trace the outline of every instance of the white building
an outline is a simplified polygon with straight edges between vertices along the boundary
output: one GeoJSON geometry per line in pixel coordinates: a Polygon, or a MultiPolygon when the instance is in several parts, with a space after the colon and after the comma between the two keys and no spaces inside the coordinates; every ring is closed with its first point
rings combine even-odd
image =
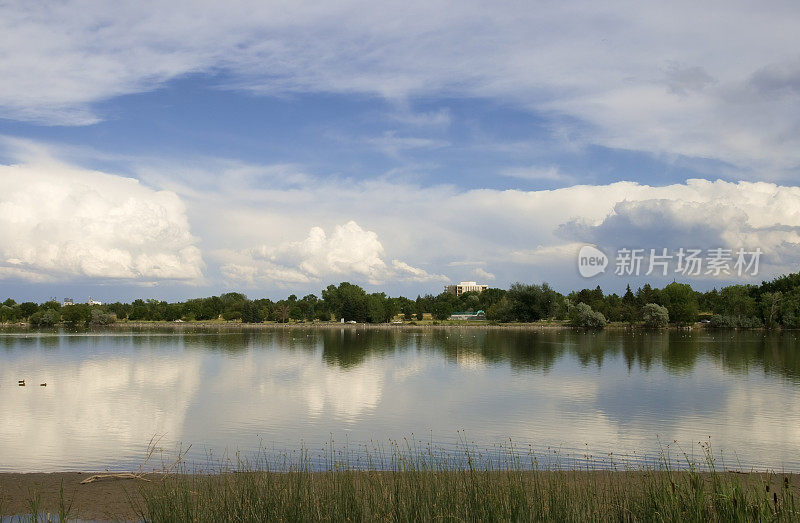
{"type": "Polygon", "coordinates": [[[89,306],[95,305],[99,306],[103,304],[102,302],[96,301],[94,300],[90,297],[87,303],[89,306]]]}
{"type": "Polygon", "coordinates": [[[457,296],[467,292],[481,292],[488,289],[488,285],[480,284],[476,282],[472,281],[463,281],[456,285],[449,285],[445,286],[445,291],[455,294],[457,296]]]}

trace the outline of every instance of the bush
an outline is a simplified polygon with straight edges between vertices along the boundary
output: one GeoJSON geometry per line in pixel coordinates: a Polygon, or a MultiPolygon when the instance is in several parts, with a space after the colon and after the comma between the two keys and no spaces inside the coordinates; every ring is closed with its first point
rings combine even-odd
{"type": "Polygon", "coordinates": [[[790,328],[797,328],[799,325],[797,317],[792,311],[788,311],[783,313],[781,320],[781,324],[785,327],[790,328]]]}
{"type": "Polygon", "coordinates": [[[94,326],[98,326],[107,325],[115,322],[117,317],[113,314],[105,314],[102,310],[96,309],[92,309],[89,323],[94,326]]]}
{"type": "Polygon", "coordinates": [[[669,322],[669,317],[668,310],[664,307],[654,303],[647,303],[642,310],[642,316],[645,328],[657,329],[666,327],[669,322]]]}
{"type": "Polygon", "coordinates": [[[740,320],[733,316],[716,314],[711,317],[709,327],[716,328],[741,328],[746,329],[759,328],[763,327],[763,323],[761,319],[757,317],[742,317],[740,320]]]}
{"type": "Polygon", "coordinates": [[[30,325],[34,327],[51,327],[55,325],[58,321],[60,319],[55,311],[51,310],[47,310],[45,311],[39,311],[34,313],[30,316],[29,321],[30,325]]]}
{"type": "Polygon", "coordinates": [[[739,322],[739,327],[746,329],[759,328],[763,327],[763,323],[760,318],[756,317],[743,317],[739,322]]]}
{"type": "Polygon", "coordinates": [[[709,327],[714,328],[736,328],[736,319],[731,316],[727,316],[716,314],[711,317],[709,324],[709,327]]]}
{"type": "Polygon", "coordinates": [[[575,327],[590,329],[603,329],[606,324],[606,320],[602,313],[594,311],[590,306],[584,303],[580,303],[571,310],[569,315],[570,319],[570,324],[575,327]]]}

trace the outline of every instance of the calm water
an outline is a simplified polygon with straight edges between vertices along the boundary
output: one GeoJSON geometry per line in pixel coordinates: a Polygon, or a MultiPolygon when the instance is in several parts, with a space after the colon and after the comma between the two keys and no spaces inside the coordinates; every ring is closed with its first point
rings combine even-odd
{"type": "Polygon", "coordinates": [[[497,449],[511,441],[545,461],[558,459],[563,466],[574,466],[585,453],[602,462],[631,463],[656,459],[661,448],[702,456],[698,443],[710,441],[715,452],[721,452],[726,466],[800,470],[800,345],[795,334],[731,333],[595,334],[462,329],[409,331],[336,328],[332,329],[279,329],[254,332],[122,331],[83,333],[0,332],[0,471],[136,470],[153,435],[164,435],[159,446],[167,460],[177,447],[192,445],[188,461],[199,464],[256,453],[260,447],[273,456],[293,455],[301,445],[313,451],[345,445],[354,453],[360,448],[388,448],[390,440],[423,440],[445,450],[463,441],[482,449],[497,449]],[[27,387],[16,386],[24,377],[27,387]]]}

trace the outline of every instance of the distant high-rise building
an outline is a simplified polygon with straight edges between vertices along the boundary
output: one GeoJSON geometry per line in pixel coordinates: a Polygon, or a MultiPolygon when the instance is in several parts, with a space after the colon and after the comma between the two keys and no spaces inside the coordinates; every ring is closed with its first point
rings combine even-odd
{"type": "Polygon", "coordinates": [[[488,289],[488,285],[480,284],[476,282],[472,281],[463,281],[456,285],[445,285],[445,291],[459,296],[464,293],[469,292],[481,292],[488,289]]]}

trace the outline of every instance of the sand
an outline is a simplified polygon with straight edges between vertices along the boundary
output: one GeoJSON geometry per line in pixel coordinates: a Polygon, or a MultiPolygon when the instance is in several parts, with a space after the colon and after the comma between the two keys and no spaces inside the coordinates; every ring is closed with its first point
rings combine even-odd
{"type": "Polygon", "coordinates": [[[31,500],[37,491],[40,496],[40,511],[58,515],[60,496],[59,492],[63,481],[64,500],[67,506],[72,503],[71,515],[90,520],[137,520],[142,518],[135,507],[141,505],[142,499],[138,491],[143,482],[136,479],[106,480],[85,484],[80,483],[93,474],[88,473],[66,472],[64,473],[0,473],[0,515],[31,514],[31,500]]]}

